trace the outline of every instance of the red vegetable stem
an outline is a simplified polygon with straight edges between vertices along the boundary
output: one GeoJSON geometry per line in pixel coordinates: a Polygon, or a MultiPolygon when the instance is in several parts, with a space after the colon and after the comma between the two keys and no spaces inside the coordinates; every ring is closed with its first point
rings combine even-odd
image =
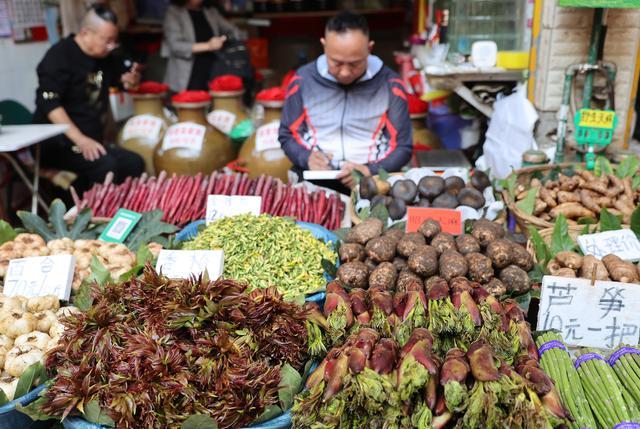
{"type": "Polygon", "coordinates": [[[257,183],[254,195],[262,195],[262,190],[264,186],[265,179],[266,179],[265,175],[260,175],[257,183]]]}
{"type": "Polygon", "coordinates": [[[230,195],[238,195],[238,191],[241,180],[241,174],[239,173],[234,173],[232,177],[232,184],[231,188],[230,195]]]}
{"type": "Polygon", "coordinates": [[[213,171],[215,172],[212,172],[208,179],[208,181],[207,185],[205,189],[205,193],[208,195],[212,193],[217,179],[217,172],[213,171]]]}
{"type": "Polygon", "coordinates": [[[169,209],[169,219],[172,221],[170,222],[175,224],[175,217],[176,213],[185,197],[186,191],[188,187],[191,182],[192,178],[191,176],[183,176],[179,182],[178,187],[175,194],[171,205],[169,209]]]}
{"type": "Polygon", "coordinates": [[[166,213],[167,203],[169,199],[173,189],[175,186],[177,181],[175,173],[167,181],[167,186],[162,195],[159,208],[164,212],[163,218],[167,219],[166,218],[166,213]]]}
{"type": "Polygon", "coordinates": [[[202,174],[198,173],[189,191],[188,199],[187,199],[186,203],[182,205],[181,215],[179,216],[179,220],[182,222],[186,216],[196,204],[196,200],[197,201],[200,194],[201,185],[202,181],[202,174]]]}
{"type": "Polygon", "coordinates": [[[261,192],[259,195],[262,197],[261,206],[261,213],[266,213],[268,201],[268,196],[271,189],[271,186],[273,181],[273,177],[271,176],[267,176],[261,192]]]}
{"type": "Polygon", "coordinates": [[[257,183],[256,179],[249,179],[248,189],[247,190],[246,195],[255,195],[255,192],[257,183]]]}
{"type": "Polygon", "coordinates": [[[221,173],[221,177],[216,185],[214,192],[215,195],[223,194],[224,189],[226,185],[226,183],[228,179],[228,175],[224,173],[221,173]]]}

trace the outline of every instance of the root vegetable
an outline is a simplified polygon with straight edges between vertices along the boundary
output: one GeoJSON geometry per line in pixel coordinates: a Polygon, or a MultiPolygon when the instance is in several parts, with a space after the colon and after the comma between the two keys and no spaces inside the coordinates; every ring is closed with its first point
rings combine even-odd
{"type": "Polygon", "coordinates": [[[421,246],[426,245],[426,241],[423,235],[419,233],[407,233],[399,242],[397,246],[397,252],[402,256],[406,258],[410,257],[417,248],[421,246]]]}
{"type": "Polygon", "coordinates": [[[438,254],[435,248],[431,246],[425,245],[417,248],[409,258],[408,261],[408,267],[415,273],[423,277],[429,277],[438,273],[438,254]]]}
{"type": "Polygon", "coordinates": [[[531,286],[531,282],[527,273],[519,267],[515,265],[509,265],[500,272],[499,278],[505,286],[508,293],[515,293],[519,294],[527,292],[531,286]]]}
{"type": "Polygon", "coordinates": [[[486,246],[493,241],[504,237],[505,233],[503,228],[499,225],[493,222],[489,221],[485,219],[480,219],[474,222],[472,230],[472,235],[477,239],[481,246],[485,247],[486,246]]]}
{"type": "Polygon", "coordinates": [[[464,234],[457,237],[455,241],[458,252],[462,254],[462,255],[466,255],[470,253],[478,252],[482,251],[480,245],[476,238],[469,234],[464,234]]]}
{"type": "Polygon", "coordinates": [[[595,213],[600,213],[601,207],[596,201],[592,192],[586,189],[581,189],[579,194],[582,205],[595,213]]]}
{"type": "Polygon", "coordinates": [[[5,371],[15,377],[20,377],[29,366],[38,362],[43,362],[44,358],[44,352],[34,346],[27,344],[22,344],[24,345],[14,346],[7,354],[5,364],[5,371]]]}
{"type": "Polygon", "coordinates": [[[512,263],[518,266],[527,272],[531,271],[533,269],[534,263],[532,255],[522,246],[514,242],[511,243],[512,259],[512,263]]]}
{"type": "Polygon", "coordinates": [[[441,232],[435,236],[431,242],[431,246],[437,251],[439,255],[443,253],[448,250],[452,250],[456,251],[456,245],[454,236],[451,233],[441,232]]]}
{"type": "Polygon", "coordinates": [[[568,219],[577,219],[583,217],[595,217],[595,213],[582,205],[577,203],[563,203],[552,209],[550,213],[552,217],[557,218],[560,214],[564,215],[568,219]]]}
{"type": "Polygon", "coordinates": [[[587,255],[583,257],[582,264],[579,273],[581,278],[586,278],[591,279],[593,275],[594,280],[609,280],[609,274],[603,262],[598,259],[592,255],[587,255]]]}
{"type": "Polygon", "coordinates": [[[14,346],[29,345],[35,347],[40,350],[46,350],[48,344],[51,338],[48,334],[41,332],[35,331],[30,333],[26,334],[20,336],[15,339],[14,346]]]}
{"type": "Polygon", "coordinates": [[[387,290],[394,290],[395,288],[397,277],[398,277],[396,269],[392,263],[388,262],[383,262],[376,268],[372,271],[369,277],[369,288],[381,288],[387,290]]]}
{"type": "Polygon", "coordinates": [[[608,193],[608,188],[607,184],[600,180],[597,180],[593,181],[586,181],[582,186],[583,189],[586,189],[594,191],[602,195],[607,195],[608,193]]]}
{"type": "Polygon", "coordinates": [[[441,228],[440,223],[435,220],[431,219],[426,219],[420,226],[418,230],[426,239],[431,239],[441,232],[441,228]]]}
{"type": "Polygon", "coordinates": [[[50,330],[49,332],[49,336],[53,339],[60,338],[60,336],[64,333],[65,329],[64,325],[62,323],[56,322],[56,323],[52,325],[50,330]]]}
{"type": "Polygon", "coordinates": [[[27,310],[31,312],[39,312],[47,310],[57,311],[60,307],[60,305],[58,297],[53,295],[45,295],[47,296],[36,297],[32,297],[28,299],[27,306],[27,310]]]}
{"type": "Polygon", "coordinates": [[[10,297],[2,296],[0,299],[0,311],[10,311],[15,309],[19,310],[23,310],[23,306],[22,301],[15,297],[10,297]]]}
{"type": "Polygon", "coordinates": [[[581,197],[574,192],[563,191],[559,191],[557,194],[557,199],[559,203],[574,202],[579,202],[581,201],[581,197]]]}
{"type": "Polygon", "coordinates": [[[615,281],[626,283],[633,283],[638,282],[638,274],[635,265],[630,262],[625,261],[613,254],[608,254],[602,258],[602,261],[609,273],[609,276],[615,281]]]}
{"type": "Polygon", "coordinates": [[[403,230],[398,228],[391,228],[384,232],[383,236],[387,237],[393,240],[396,244],[403,238],[405,234],[403,230]]]}
{"type": "Polygon", "coordinates": [[[19,379],[7,376],[0,378],[0,389],[2,390],[9,401],[13,401],[15,398],[15,394],[17,386],[19,379]]]}
{"type": "Polygon", "coordinates": [[[357,243],[364,245],[370,240],[381,235],[383,231],[384,224],[381,220],[374,218],[370,218],[366,220],[350,229],[347,235],[346,241],[349,243],[357,243]]]}
{"type": "Polygon", "coordinates": [[[365,250],[363,246],[357,243],[342,243],[339,250],[339,255],[341,263],[356,261],[364,261],[366,255],[365,250]]]}
{"type": "Polygon", "coordinates": [[[503,282],[499,279],[494,277],[485,285],[483,287],[486,291],[492,295],[497,296],[501,296],[507,293],[507,289],[503,282]]]}
{"type": "Polygon", "coordinates": [[[370,272],[375,269],[378,265],[378,263],[369,258],[367,258],[364,260],[364,264],[368,267],[369,271],[370,272]]]}
{"type": "MultiPolygon", "coordinates": [[[[13,345],[13,340],[5,335],[4,334],[0,334],[0,347],[6,347],[8,351],[13,345]]],[[[3,365],[0,365],[0,369],[2,366],[3,365]]]]}
{"type": "Polygon", "coordinates": [[[59,319],[70,316],[70,315],[75,314],[81,313],[81,312],[77,307],[73,306],[64,306],[66,307],[61,307],[55,314],[56,318],[59,319]]]}
{"type": "Polygon", "coordinates": [[[511,264],[513,259],[512,248],[513,250],[513,243],[506,239],[500,239],[492,242],[487,246],[486,251],[486,256],[490,258],[496,268],[500,269],[505,267],[511,264]]]}
{"type": "Polygon", "coordinates": [[[388,262],[392,261],[396,254],[396,243],[390,238],[382,236],[370,239],[365,246],[365,250],[369,258],[378,263],[383,262],[388,262]]]}
{"type": "Polygon", "coordinates": [[[537,216],[538,215],[545,211],[548,207],[546,203],[540,199],[536,199],[534,207],[533,214],[537,216]]]}
{"type": "Polygon", "coordinates": [[[408,287],[412,284],[417,284],[421,286],[423,285],[423,282],[420,276],[419,276],[408,268],[406,268],[399,273],[397,282],[396,287],[396,292],[406,292],[408,287]]]}
{"type": "Polygon", "coordinates": [[[337,275],[337,279],[344,284],[350,287],[353,287],[366,289],[370,270],[368,266],[364,263],[359,261],[353,261],[341,265],[338,270],[337,275]]]}
{"type": "Polygon", "coordinates": [[[21,310],[14,309],[6,315],[0,320],[0,332],[6,335],[10,338],[16,338],[21,335],[29,333],[35,330],[36,326],[36,318],[30,313],[25,312],[21,310]]]}
{"type": "Polygon", "coordinates": [[[439,261],[439,273],[447,282],[456,277],[461,277],[466,276],[468,269],[467,261],[464,256],[455,250],[446,250],[441,255],[439,261]]]}
{"type": "Polygon", "coordinates": [[[607,178],[609,179],[610,185],[606,195],[611,198],[613,198],[617,196],[625,191],[625,187],[622,180],[612,174],[607,174],[607,178]]]}
{"type": "Polygon", "coordinates": [[[574,270],[578,270],[582,267],[583,259],[580,255],[574,252],[568,251],[564,251],[556,254],[555,259],[564,267],[569,268],[574,270]]]}
{"type": "Polygon", "coordinates": [[[564,267],[555,271],[552,275],[560,277],[572,278],[576,278],[576,274],[575,270],[568,268],[564,267]]]}
{"type": "Polygon", "coordinates": [[[408,266],[407,260],[404,258],[398,256],[397,255],[392,262],[395,268],[398,273],[408,266]]]}
{"type": "MultiPolygon", "coordinates": [[[[577,188],[579,184],[579,177],[574,175],[575,176],[569,177],[562,174],[558,177],[559,186],[562,191],[567,191],[571,192],[577,188]]],[[[552,187],[555,188],[558,184],[552,187]]]]}
{"type": "Polygon", "coordinates": [[[552,208],[557,206],[557,202],[555,200],[552,196],[551,191],[543,187],[539,188],[539,196],[547,205],[547,206],[552,208]]]}
{"type": "Polygon", "coordinates": [[[470,280],[482,283],[487,283],[494,276],[494,272],[491,259],[483,254],[477,252],[473,252],[466,255],[465,256],[468,266],[468,272],[470,280]]]}
{"type": "Polygon", "coordinates": [[[34,316],[36,320],[36,329],[41,332],[48,333],[50,330],[53,324],[57,323],[57,319],[56,314],[50,310],[46,310],[42,312],[35,313],[34,316]]]}

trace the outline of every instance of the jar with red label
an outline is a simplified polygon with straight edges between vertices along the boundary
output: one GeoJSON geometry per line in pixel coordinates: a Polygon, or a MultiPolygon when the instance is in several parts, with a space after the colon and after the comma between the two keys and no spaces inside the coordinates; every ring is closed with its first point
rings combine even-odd
{"type": "Polygon", "coordinates": [[[144,159],[146,172],[151,175],[155,175],[154,160],[154,153],[157,146],[161,141],[170,123],[164,113],[163,100],[169,89],[167,85],[155,82],[143,82],[136,92],[131,92],[134,108],[134,116],[127,121],[118,136],[118,144],[122,147],[139,154],[144,159]]]}
{"type": "Polygon", "coordinates": [[[174,96],[171,101],[178,113],[178,122],[170,126],[165,134],[161,144],[157,147],[154,158],[156,171],[164,170],[170,173],[193,175],[200,173],[210,173],[215,170],[222,168],[234,158],[234,152],[229,138],[220,131],[207,123],[206,112],[211,102],[211,97],[207,91],[185,91],[174,96]]]}
{"type": "Polygon", "coordinates": [[[246,141],[240,151],[237,166],[247,170],[250,177],[255,178],[263,174],[280,178],[285,184],[288,180],[288,172],[291,168],[292,164],[282,149],[278,140],[281,113],[284,102],[284,92],[281,88],[277,87],[260,92],[256,97],[256,102],[264,108],[264,119],[262,123],[246,141]]]}
{"type": "Polygon", "coordinates": [[[242,97],[244,93],[243,83],[240,77],[233,75],[224,75],[218,77],[211,81],[209,85],[210,93],[213,99],[210,111],[207,116],[207,122],[228,136],[232,129],[242,121],[248,119],[242,101],[242,97]]]}

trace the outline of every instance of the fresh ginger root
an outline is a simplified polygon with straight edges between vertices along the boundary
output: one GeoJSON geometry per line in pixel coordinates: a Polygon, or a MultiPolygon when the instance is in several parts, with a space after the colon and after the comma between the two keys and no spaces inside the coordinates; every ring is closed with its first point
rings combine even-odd
{"type": "Polygon", "coordinates": [[[581,278],[586,278],[591,279],[595,273],[594,280],[609,280],[609,273],[603,262],[598,259],[592,255],[587,255],[583,257],[582,267],[579,272],[581,278]]]}
{"type": "Polygon", "coordinates": [[[577,219],[583,217],[595,217],[595,213],[582,205],[578,203],[568,202],[570,203],[563,203],[552,209],[550,213],[552,217],[557,218],[561,214],[568,219],[577,219]]]}
{"type": "Polygon", "coordinates": [[[560,264],[564,267],[572,269],[577,270],[581,268],[583,263],[583,257],[575,252],[568,251],[558,252],[555,257],[560,264]]]}
{"type": "Polygon", "coordinates": [[[539,197],[546,203],[548,207],[553,208],[557,206],[558,205],[556,201],[552,196],[551,191],[543,187],[539,188],[539,197]]]}
{"type": "Polygon", "coordinates": [[[634,264],[623,260],[614,254],[610,254],[603,257],[602,261],[608,271],[611,278],[615,281],[626,283],[633,283],[638,282],[638,273],[634,264]]]}
{"type": "Polygon", "coordinates": [[[581,202],[581,196],[574,192],[564,191],[558,191],[557,196],[558,202],[560,203],[573,202],[581,202]]]}

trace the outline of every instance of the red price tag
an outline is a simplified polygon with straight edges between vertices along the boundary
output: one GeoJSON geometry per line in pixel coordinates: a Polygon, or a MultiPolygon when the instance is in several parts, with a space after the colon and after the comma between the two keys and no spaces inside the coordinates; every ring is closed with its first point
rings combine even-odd
{"type": "Polygon", "coordinates": [[[428,219],[434,219],[440,223],[442,231],[450,233],[454,235],[459,235],[463,233],[462,219],[462,215],[461,211],[450,209],[424,208],[420,207],[408,207],[407,212],[408,218],[406,226],[406,232],[416,232],[422,223],[428,219]]]}

